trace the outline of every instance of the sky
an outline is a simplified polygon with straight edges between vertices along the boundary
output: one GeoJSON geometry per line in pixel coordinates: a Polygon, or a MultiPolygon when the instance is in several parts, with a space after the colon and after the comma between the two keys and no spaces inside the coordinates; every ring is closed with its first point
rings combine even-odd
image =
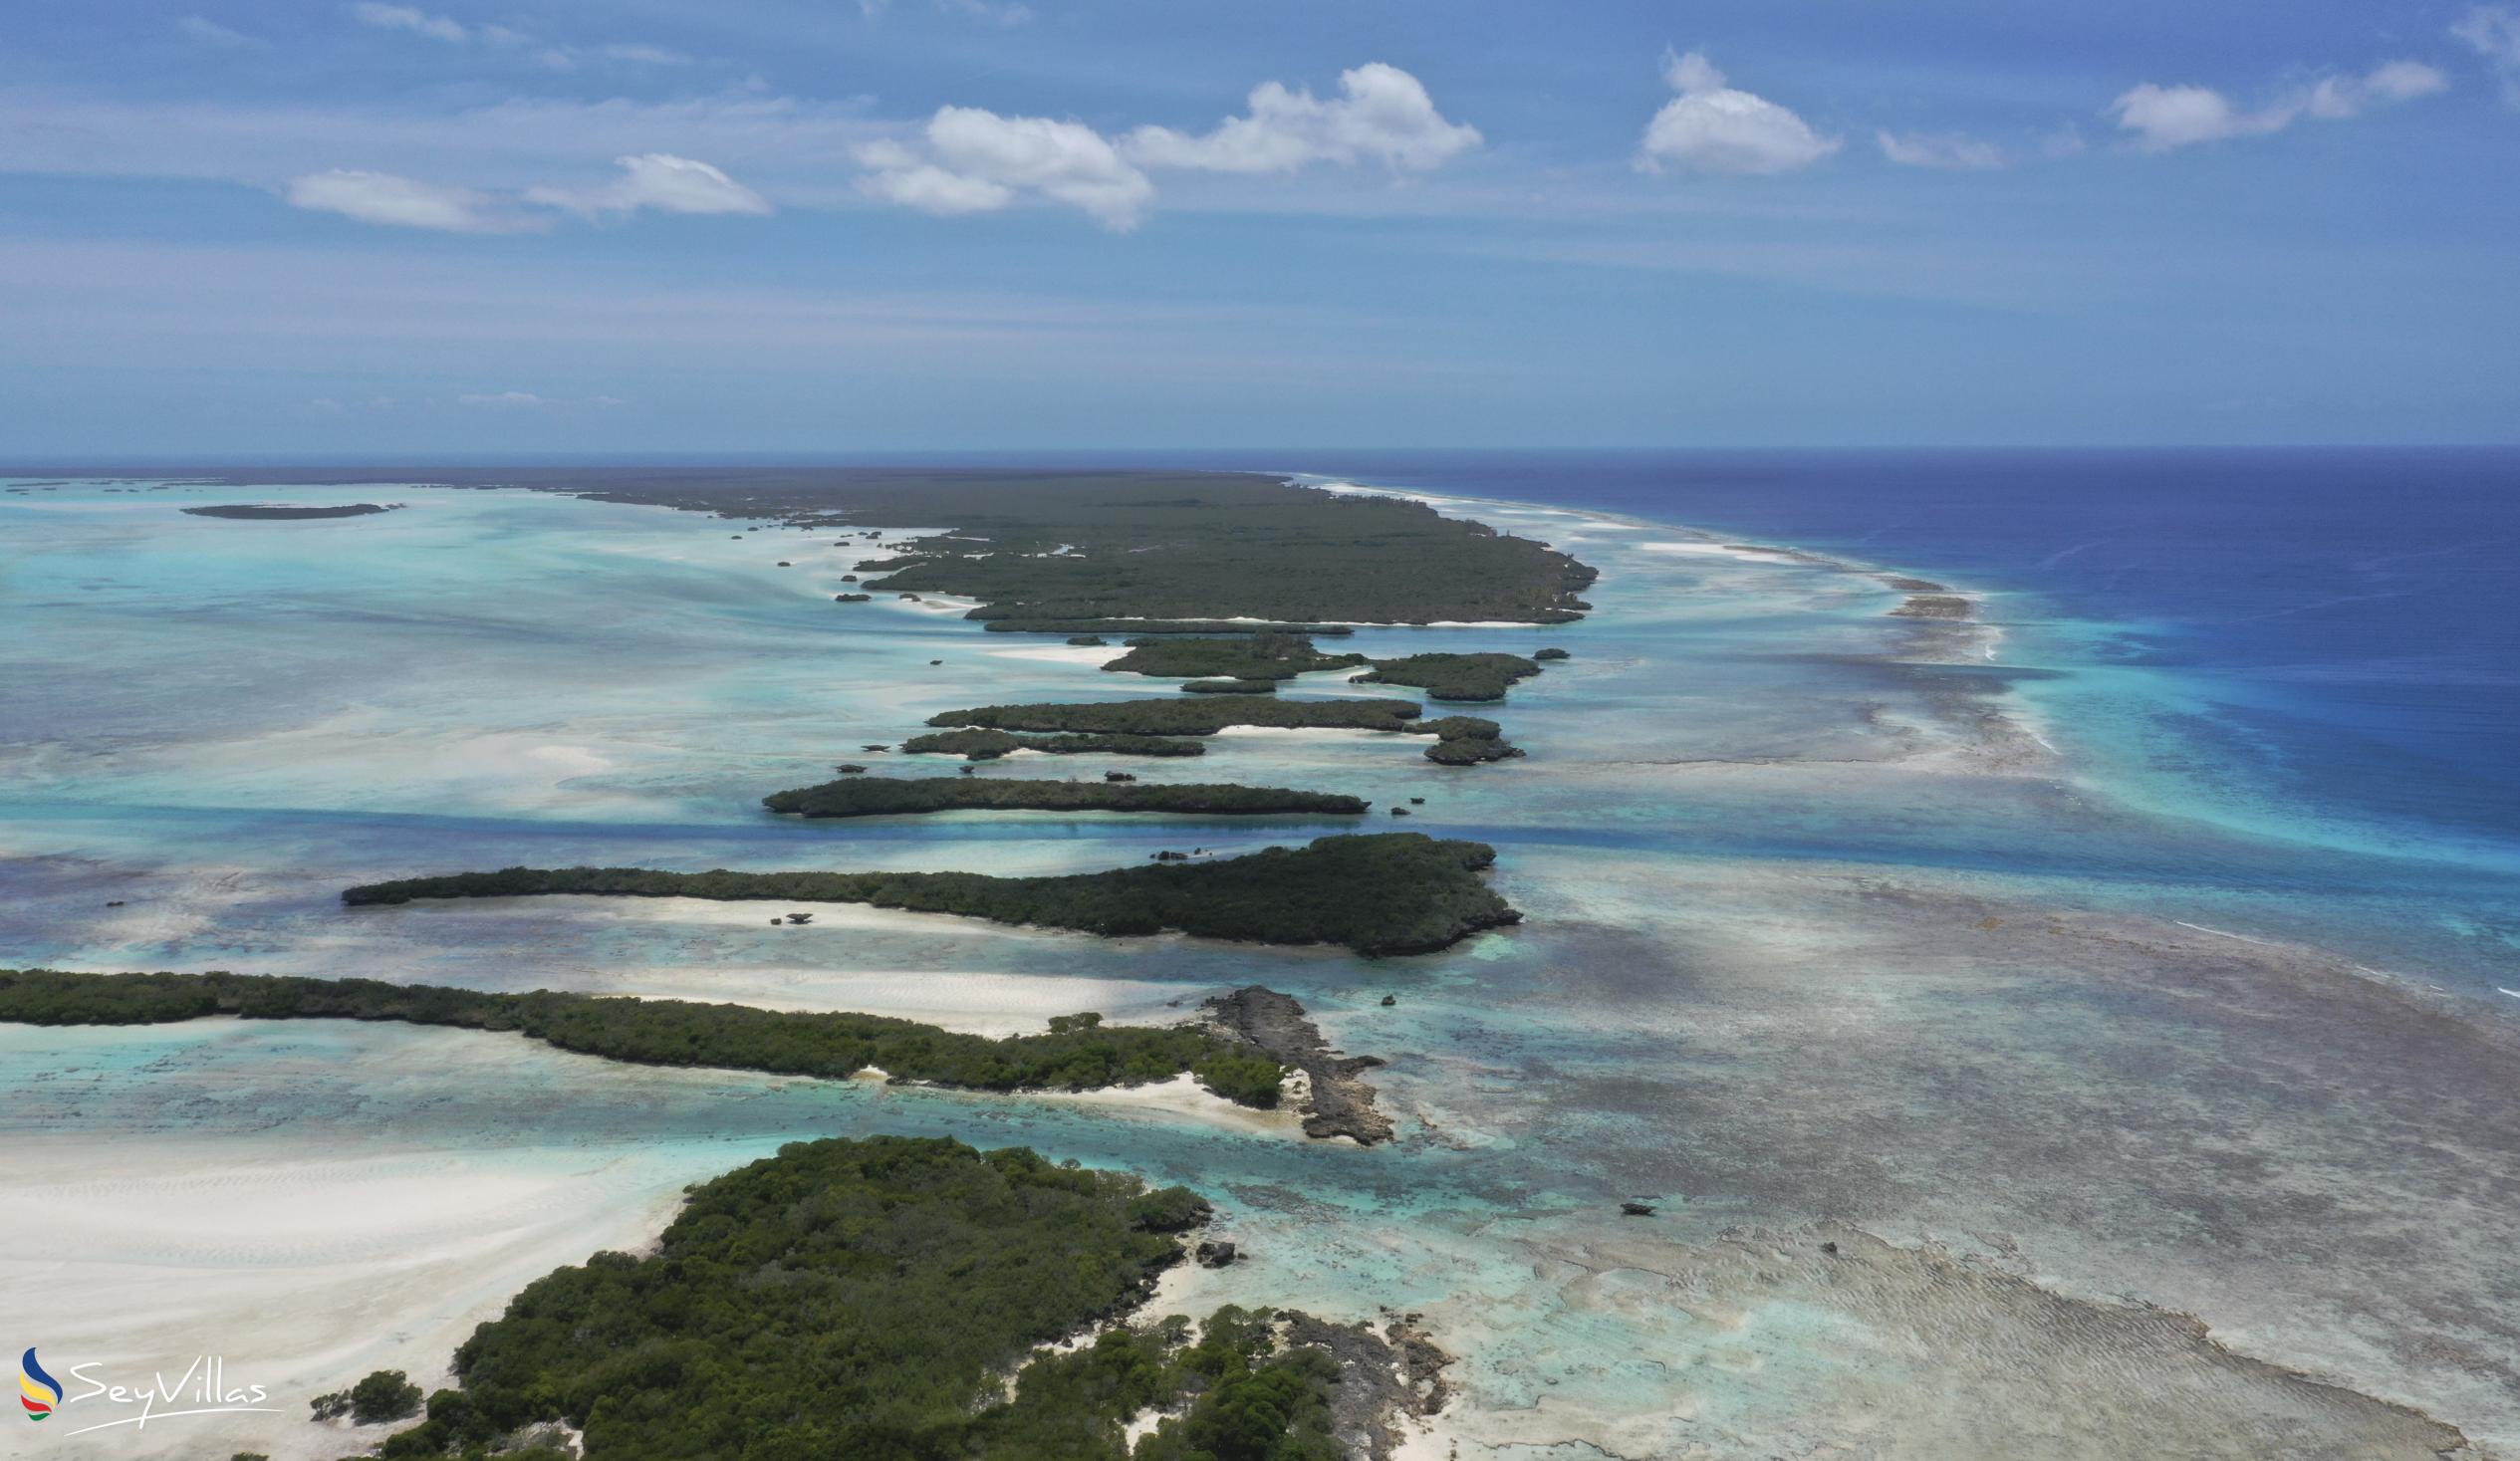
{"type": "Polygon", "coordinates": [[[2513,442],[2520,434],[2520,0],[1800,0],[1552,4],[1454,0],[429,0],[428,4],[121,0],[0,10],[0,458],[386,457],[1318,446],[1599,447],[2513,442]]]}

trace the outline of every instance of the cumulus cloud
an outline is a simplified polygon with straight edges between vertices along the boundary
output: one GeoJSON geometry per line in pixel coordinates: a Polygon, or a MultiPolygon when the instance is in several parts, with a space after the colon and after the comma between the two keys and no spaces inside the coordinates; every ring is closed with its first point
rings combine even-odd
{"type": "Polygon", "coordinates": [[[1888,161],[1902,165],[1951,170],[1995,170],[2009,165],[2009,155],[1997,144],[1960,133],[1917,133],[1897,134],[1885,130],[1877,131],[1877,142],[1888,161]]]}
{"type": "Polygon", "coordinates": [[[1253,173],[1290,171],[1315,161],[1350,163],[1371,159],[1396,169],[1427,171],[1483,140],[1476,127],[1447,121],[1436,109],[1423,85],[1409,73],[1384,63],[1372,63],[1342,73],[1339,98],[1323,102],[1306,89],[1291,89],[1272,80],[1249,93],[1247,115],[1228,119],[1206,134],[1191,135],[1163,126],[1140,126],[1127,138],[1126,151],[1139,165],[1253,173]]]}
{"type": "Polygon", "coordinates": [[[2145,151],[2164,151],[2187,145],[2278,132],[2302,119],[2337,120],[2353,118],[2374,107],[2409,101],[2446,90],[2449,81],[2440,71],[2423,63],[2402,60],[2384,63],[2362,76],[2331,76],[2256,110],[2243,109],[2218,90],[2195,86],[2140,85],[2119,96],[2104,112],[2145,151]]]}
{"type": "Polygon", "coordinates": [[[709,163],[665,153],[624,155],[616,159],[624,175],[608,183],[588,188],[535,187],[524,193],[528,202],[586,213],[634,211],[644,208],[680,214],[736,214],[767,215],[774,210],[765,198],[709,163]]]}
{"type": "Polygon", "coordinates": [[[926,123],[918,146],[885,140],[860,148],[859,160],[871,170],[860,185],[870,195],[941,215],[1000,209],[1026,193],[1078,208],[1116,232],[1134,228],[1153,197],[1153,184],[1105,137],[1084,123],[1037,117],[1005,117],[983,109],[944,106],[926,123]]]}
{"type": "Polygon", "coordinates": [[[463,25],[446,16],[430,14],[412,6],[382,3],[378,0],[362,0],[349,8],[353,17],[365,24],[381,29],[399,30],[445,42],[459,44],[469,39],[469,33],[463,25]]]}
{"type": "Polygon", "coordinates": [[[2520,108],[2520,13],[2506,7],[2479,5],[2451,27],[2451,34],[2481,57],[2499,77],[2505,102],[2520,108]]]}
{"type": "Polygon", "coordinates": [[[514,221],[500,217],[489,196],[464,188],[437,185],[387,173],[351,169],[336,169],[295,178],[286,197],[296,207],[339,214],[369,223],[454,232],[496,232],[517,227],[514,221]]]}
{"type": "Polygon", "coordinates": [[[1661,109],[1647,124],[1636,161],[1640,170],[1660,171],[1669,166],[1716,174],[1753,175],[1784,173],[1810,165],[1840,149],[1840,139],[1820,134],[1791,110],[1755,95],[1730,87],[1724,75],[1701,53],[1665,57],[1664,78],[1679,95],[1661,109]]]}
{"type": "Polygon", "coordinates": [[[1400,172],[1436,167],[1482,140],[1475,127],[1443,119],[1416,78],[1387,64],[1373,63],[1342,73],[1340,95],[1328,100],[1271,81],[1250,93],[1248,111],[1199,135],[1148,124],[1116,139],[1078,122],[1036,117],[1008,117],[978,108],[942,107],[915,138],[874,141],[855,149],[865,171],[857,185],[869,196],[943,216],[995,211],[1031,197],[1076,207],[1117,232],[1135,227],[1155,198],[1148,170],[1177,169],[1253,174],[1292,171],[1316,162],[1382,164],[1400,172]]]}

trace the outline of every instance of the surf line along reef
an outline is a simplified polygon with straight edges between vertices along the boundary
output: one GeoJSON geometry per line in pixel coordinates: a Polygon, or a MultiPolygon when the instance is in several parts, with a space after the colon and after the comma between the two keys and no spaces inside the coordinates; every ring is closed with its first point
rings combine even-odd
{"type": "MultiPolygon", "coordinates": [[[[953,1142],[880,1138],[799,1146],[694,1190],[655,1259],[603,1255],[537,1282],[455,1355],[457,1385],[429,1396],[424,1422],[386,1442],[386,1456],[542,1454],[572,1438],[591,1456],[825,1454],[1312,1461],[1390,1454],[1397,1418],[1441,1405],[1443,1354],[1397,1320],[1381,1331],[1279,1312],[1124,1325],[1208,1209],[1196,1194],[953,1142]],[[871,1362],[844,1316],[884,1316],[882,1362],[871,1362]],[[1100,1333],[1089,1346],[1020,1362],[1038,1344],[1100,1333]],[[993,1230],[1017,1212],[1045,1231],[993,1230]]],[[[1238,476],[839,474],[842,480],[589,482],[586,476],[502,474],[467,486],[531,486],[880,537],[865,520],[947,524],[882,564],[876,590],[978,598],[970,616],[995,632],[1203,636],[1164,668],[1280,656],[1215,648],[1231,634],[1340,631],[1353,622],[1569,622],[1594,572],[1552,549],[1392,499],[1355,498],[1238,476]]],[[[1308,1078],[1308,1134],[1375,1142],[1392,1134],[1358,1075],[1374,1061],[1334,1056],[1297,1003],[1256,984],[1209,1002],[1205,1024],[1135,1031],[1068,1015],[1043,1034],[992,1040],[872,1017],[550,993],[512,995],[350,981],[27,972],[0,978],[0,1019],[126,1024],[199,1017],[391,1019],[505,1031],[616,1059],[846,1076],[876,1065],[894,1077],[999,1091],[1132,1083],[1189,1073],[1212,1091],[1253,1105],[1274,1102],[1291,1066],[1308,1078]]],[[[1116,935],[1163,930],[1268,943],[1333,943],[1366,955],[1427,953],[1519,916],[1478,877],[1495,855],[1485,845],[1407,836],[1322,838],[1306,847],[1058,877],[522,867],[365,884],[343,893],[354,910],[431,897],[577,894],[863,902],[1116,935]]],[[[1302,701],[1231,691],[1169,701],[986,707],[931,718],[963,755],[1040,735],[1109,755],[1161,754],[1130,737],[1164,736],[1171,755],[1231,725],[1334,725],[1432,737],[1428,759],[1461,767],[1519,756],[1495,722],[1391,700],[1302,701]]],[[[877,778],[773,794],[770,808],[826,817],[988,809],[1352,814],[1362,800],[1279,789],[877,778]]],[[[1305,670],[1355,667],[1449,698],[1495,698],[1538,665],[1522,656],[1414,656],[1372,661],[1312,652],[1305,670]]],[[[1274,692],[1283,675],[1230,676],[1274,692]]]]}

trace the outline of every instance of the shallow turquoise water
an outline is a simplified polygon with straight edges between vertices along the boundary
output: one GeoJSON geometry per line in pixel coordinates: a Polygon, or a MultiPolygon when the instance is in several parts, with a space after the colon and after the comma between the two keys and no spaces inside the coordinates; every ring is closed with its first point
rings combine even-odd
{"type": "MultiPolygon", "coordinates": [[[[1133,766],[1146,780],[1224,780],[1427,799],[1406,828],[1497,843],[1497,884],[1530,920],[1439,956],[1389,961],[1161,939],[1112,941],[918,918],[808,929],[576,900],[346,912],[338,888],[372,878],[521,862],[1048,870],[1122,865],[1160,848],[1239,850],[1356,824],[976,815],[819,826],[767,818],[756,800],[863,755],[955,704],[1171,692],[918,605],[831,603],[854,555],[818,535],[521,493],[364,488],[292,496],[408,503],[386,516],[289,524],[196,519],[174,507],[252,492],[86,484],[0,498],[0,682],[23,687],[0,720],[0,948],[13,963],[360,974],[503,988],[570,987],[838,1005],[908,997],[887,972],[1076,989],[1080,1008],[1126,983],[1147,1017],[1254,980],[1298,994],[1345,1046],[1391,1061],[1376,1078],[1405,1139],[1370,1152],[1085,1105],[613,1068],[486,1037],[361,1028],[208,1025],[126,1032],[0,1031],[1,1133],[231,1142],[239,1153],[422,1148],[488,1166],[568,1149],[637,1153],[636,1192],[658,1193],[801,1136],[883,1128],[1016,1143],[1209,1189],[1258,1256],[1216,1292],[1367,1315],[1382,1306],[1450,1315],[1475,1414],[1623,1416],[1654,1445],[1749,1443],[1791,1415],[1827,1433],[1830,1336],[1860,1322],[1815,1296],[1776,1311],[1761,1373],[1672,1389],[1677,1355],[1714,1353],[1679,1308],[1570,1290],[1556,1267],[1623,1196],[1653,1195],[1692,1244],[1739,1224],[1856,1223],[1897,1240],[2002,1232],[2069,1292],[2134,1295],[2202,1314],[2290,1363],[2504,1426],[2520,1403],[2488,1382],[2417,1380],[2416,1338],[2491,1346],[2500,1321],[2427,1319],[2427,1293],[2514,1283],[2473,1248],[2506,1178],[2440,1168],[2439,1146],[2351,1135],[2428,1096],[2282,1009],[2181,1006],[2185,962],[2309,944],[2505,1022],[2520,899],[2497,852],[2320,831],[2316,809],[2188,809],[2122,765],[2145,721],[2112,718],[2142,668],[2099,662],[2088,624],[2005,619],[2000,638],[1885,617],[1901,597],[1863,572],[1724,554],[1682,528],[1494,504],[1477,512],[1604,566],[1595,616],[1570,626],[1362,630],[1350,648],[1568,646],[1575,658],[1518,687],[1497,714],[1530,758],[1483,770],[1434,768],[1406,737],[1229,734],[1203,758],[1133,766]],[[2287,1178],[2202,1155],[2243,1128],[2287,1178]],[[2420,1200],[2434,1217],[2413,1240],[2391,1217],[2420,1200]],[[2329,1193],[2319,1213],[2276,1205],[2275,1190],[2329,1193]],[[2118,1130],[2107,1153],[2075,1140],[2099,1122],[2118,1130]]],[[[2510,1113],[2428,1105],[2490,1153],[2510,1113]]],[[[1100,772],[1016,757],[979,776],[1100,772]]],[[[1292,693],[1374,694],[1329,674],[1292,693]]]]}

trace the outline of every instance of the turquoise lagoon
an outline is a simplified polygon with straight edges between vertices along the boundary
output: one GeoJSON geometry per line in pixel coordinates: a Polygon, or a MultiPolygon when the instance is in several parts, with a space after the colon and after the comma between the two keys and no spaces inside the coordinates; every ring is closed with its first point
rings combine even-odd
{"type": "MultiPolygon", "coordinates": [[[[13,1245],[0,1259],[0,1303],[45,1348],[138,1369],[210,1350],[263,1368],[291,1411],[45,1440],[63,1454],[188,1454],[206,1439],[281,1455],[342,1455],[360,1438],[297,1419],[303,1397],[383,1363],[438,1377],[452,1342],[551,1265],[645,1240],[684,1184],[808,1136],[892,1129],[1015,1144],[1200,1187],[1251,1261],[1169,1285],[1165,1304],[1291,1303],[1343,1318],[1412,1311],[1456,1353],[1456,1399],[1422,1454],[1477,1456],[2432,1456],[2449,1423],[2483,1446],[2520,1445],[2520,1278],[2507,1253],[2514,1178],[2512,865],[2491,846],[2393,846],[2180,796],[2108,708],[2176,692],[2095,654],[2110,629],[1981,586],[1973,624],[1892,617],[1901,598],[1856,553],[1819,564],[1649,518],[1547,502],[1442,499],[1445,510],[1551,540],[1605,571],[1579,625],[1361,629],[1357,650],[1568,647],[1496,713],[1530,757],[1488,769],[1435,768],[1411,738],[1251,731],[1138,775],[1353,791],[1378,811],[1345,823],[977,815],[813,826],[768,818],[757,799],[857,758],[957,704],[1169,693],[1066,646],[982,633],[950,605],[832,603],[854,555],[820,535],[533,494],[420,488],[291,489],[292,500],[403,502],[389,515],[240,523],[175,510],[252,491],[86,480],[0,496],[0,947],[9,962],[98,969],[218,967],[872,1009],[994,1031],[1078,1008],[1154,1021],[1250,981],[1296,993],[1344,1048],[1390,1061],[1375,1078],[1402,1139],[1368,1151],[1183,1101],[1006,1097],[612,1066],[493,1036],[342,1025],[0,1032],[0,1166],[13,1245]],[[523,862],[1066,870],[1122,865],[1165,847],[1235,851],[1363,826],[1415,795],[1413,830],[1490,840],[1524,924],[1418,959],[1082,936],[842,909],[789,929],[755,906],[571,899],[343,911],[338,888],[377,877],[523,862]]],[[[1096,775],[1103,767],[1017,756],[977,775],[1096,775]]],[[[1290,694],[1374,694],[1329,673],[1290,694]]]]}

